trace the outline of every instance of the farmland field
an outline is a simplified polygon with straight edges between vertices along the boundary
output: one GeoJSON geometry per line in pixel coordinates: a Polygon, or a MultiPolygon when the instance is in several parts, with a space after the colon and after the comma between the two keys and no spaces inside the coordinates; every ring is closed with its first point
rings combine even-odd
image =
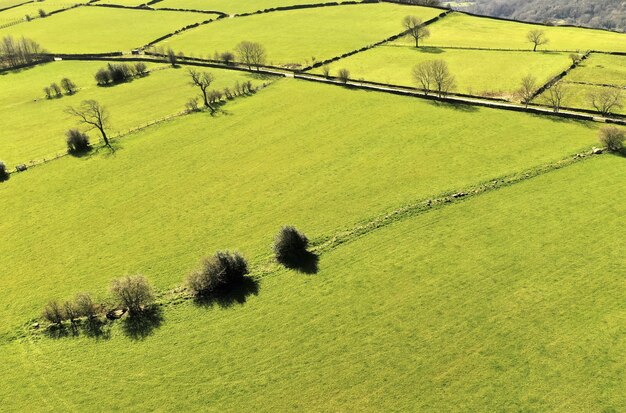
{"type": "Polygon", "coordinates": [[[157,45],[183,52],[187,55],[199,57],[212,56],[215,51],[232,51],[240,41],[251,40],[262,43],[267,51],[268,63],[278,65],[312,63],[313,58],[320,61],[357,49],[403,31],[401,21],[409,13],[414,14],[426,20],[440,14],[441,10],[429,8],[407,6],[385,3],[363,4],[277,12],[230,19],[224,19],[180,34],[157,45]]]}
{"type": "Polygon", "coordinates": [[[179,411],[195,410],[199,406],[212,411],[323,411],[366,410],[473,411],[518,410],[566,412],[591,410],[618,411],[626,402],[623,354],[626,350],[626,337],[621,326],[626,310],[626,298],[621,270],[623,227],[604,225],[608,204],[614,217],[626,213],[622,178],[626,165],[621,158],[604,156],[455,205],[401,221],[323,254],[318,275],[307,277],[284,271],[261,280],[258,296],[250,295],[244,305],[204,308],[186,304],[166,308],[166,322],[144,341],[133,342],[115,328],[110,341],[85,338],[29,341],[2,344],[4,361],[0,366],[2,377],[12,377],[3,388],[8,410],[21,410],[35,403],[47,409],[62,405],[69,410],[159,410],[162,406],[179,411]],[[84,378],[95,375],[103,385],[84,386],[84,378]],[[44,380],[54,371],[55,380],[44,380]]]}
{"type": "MultiPolygon", "coordinates": [[[[258,10],[308,3],[304,0],[126,0],[100,0],[49,16],[10,25],[26,13],[65,7],[61,0],[44,0],[1,12],[0,50],[0,412],[438,412],[613,413],[626,411],[626,298],[622,217],[626,214],[626,117],[626,89],[616,112],[590,115],[589,93],[626,87],[626,34],[571,27],[543,26],[484,18],[435,8],[385,2],[329,5],[254,13],[258,10]],[[413,90],[412,68],[428,61],[422,74],[436,94],[413,90]],[[409,28],[417,37],[425,32],[410,16],[426,21],[431,35],[416,48],[413,38],[395,38],[409,28]],[[531,29],[542,29],[550,42],[533,52],[526,36],[531,29]],[[564,85],[562,105],[547,106],[545,86],[564,85]],[[302,70],[329,59],[329,66],[302,70]]],[[[17,0],[0,0],[0,8],[17,0]]]]}
{"type": "MultiPolygon", "coordinates": [[[[428,46],[445,47],[460,47],[532,50],[532,46],[527,40],[526,35],[530,30],[539,29],[544,31],[550,43],[540,47],[540,50],[559,51],[581,51],[590,50],[617,51],[626,52],[626,42],[623,34],[599,30],[565,27],[550,27],[475,17],[456,12],[430,26],[431,37],[425,40],[424,44],[428,46]]],[[[405,39],[406,44],[411,44],[412,40],[405,39]]]]}
{"type": "MultiPolygon", "coordinates": [[[[539,83],[543,84],[568,67],[571,63],[566,53],[545,53],[485,51],[479,50],[444,49],[424,47],[418,48],[406,45],[393,44],[380,46],[335,62],[330,65],[331,75],[336,74],[339,69],[346,68],[350,71],[351,78],[405,86],[418,86],[412,76],[412,70],[415,65],[428,60],[440,59],[445,60],[456,79],[456,85],[452,90],[457,92],[478,95],[501,96],[508,97],[517,89],[522,78],[530,73],[538,77],[539,83]],[[489,62],[488,66],[483,65],[485,61],[489,62]]],[[[313,73],[322,73],[322,68],[316,68],[313,73]]]]}
{"type": "Polygon", "coordinates": [[[567,81],[572,82],[581,82],[604,85],[612,85],[626,87],[626,56],[612,55],[594,53],[567,76],[567,81]]]}
{"type": "Polygon", "coordinates": [[[39,18],[39,10],[42,10],[46,13],[69,8],[76,4],[82,3],[79,1],[72,2],[48,0],[43,2],[36,2],[25,4],[8,10],[0,11],[0,25],[5,23],[22,20],[27,16],[31,18],[39,18]]]}
{"type": "MultiPolygon", "coordinates": [[[[186,101],[195,95],[195,91],[189,84],[187,70],[183,68],[173,69],[165,65],[152,64],[148,67],[155,71],[145,77],[110,87],[98,87],[93,77],[98,69],[107,66],[105,61],[88,62],[62,61],[0,76],[0,89],[7,90],[7,94],[0,95],[0,109],[5,116],[0,117],[0,128],[4,131],[0,136],[3,160],[11,166],[20,163],[53,155],[65,149],[65,130],[78,126],[74,117],[64,112],[68,106],[75,106],[85,99],[97,99],[109,108],[114,133],[123,133],[132,128],[182,111],[186,101]],[[76,94],[47,100],[42,89],[54,82],[58,83],[67,75],[80,89],[76,94]],[[28,125],[28,133],[24,133],[24,125],[28,125]]],[[[214,86],[218,88],[231,87],[237,82],[250,80],[257,85],[264,82],[251,74],[215,69],[213,73],[216,79],[214,86]]],[[[96,132],[91,132],[92,139],[96,140],[98,136],[96,132]]]]}
{"type": "Polygon", "coordinates": [[[0,9],[4,9],[20,4],[24,3],[28,0],[0,0],[0,9]]]}
{"type": "Polygon", "coordinates": [[[313,236],[324,234],[422,198],[562,158],[595,143],[596,126],[487,109],[470,110],[387,95],[345,90],[298,81],[281,80],[254,96],[227,104],[224,116],[194,115],[169,122],[121,139],[121,148],[111,156],[96,156],[85,159],[66,158],[11,178],[0,189],[0,195],[5,199],[0,218],[0,232],[7,234],[7,242],[0,245],[0,264],[8,274],[24,274],[18,278],[4,276],[2,282],[11,306],[0,309],[0,317],[14,325],[25,314],[34,314],[51,294],[64,296],[79,288],[100,291],[111,277],[128,272],[144,272],[161,287],[174,287],[203,254],[219,248],[238,248],[251,258],[266,257],[273,232],[286,222],[296,223],[313,236]],[[27,301],[17,299],[29,275],[46,271],[46,281],[33,288],[27,301]],[[36,239],[58,238],[53,247],[34,251],[29,247],[36,239]],[[506,130],[514,131],[505,147],[490,144],[506,130]],[[360,119],[373,111],[381,114],[380,122],[363,124],[360,119]],[[54,210],[44,226],[31,218],[44,215],[54,210]],[[458,144],[450,146],[448,136],[454,136],[458,144]],[[175,226],[161,226],[159,222],[176,222],[175,226]],[[386,133],[393,124],[393,139],[386,133]],[[180,226],[194,230],[180,232],[180,226]]]}
{"type": "Polygon", "coordinates": [[[325,1],[313,0],[220,0],[164,0],[153,5],[154,8],[174,8],[183,9],[220,11],[230,14],[248,13],[271,8],[299,5],[318,3],[322,3],[325,1]]]}
{"type": "Polygon", "coordinates": [[[166,11],[151,11],[97,7],[80,7],[42,19],[36,19],[30,22],[0,29],[0,37],[11,35],[15,37],[25,36],[38,42],[44,48],[53,53],[98,53],[120,51],[127,51],[143,45],[159,37],[182,27],[214,18],[213,15],[166,11]]]}

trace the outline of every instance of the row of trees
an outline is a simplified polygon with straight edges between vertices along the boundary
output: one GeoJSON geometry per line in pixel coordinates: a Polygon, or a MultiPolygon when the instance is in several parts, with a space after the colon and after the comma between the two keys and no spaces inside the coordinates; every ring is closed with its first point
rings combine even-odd
{"type": "Polygon", "coordinates": [[[57,83],[52,83],[51,85],[43,88],[43,90],[47,99],[50,99],[54,97],[58,98],[62,96],[62,89],[68,95],[72,95],[76,92],[77,88],[76,84],[68,78],[63,78],[60,83],[60,87],[57,83]]]}
{"type": "MultiPolygon", "coordinates": [[[[223,62],[224,64],[231,65],[236,62],[245,65],[250,69],[259,67],[265,65],[267,58],[267,53],[265,47],[260,43],[248,41],[243,41],[236,45],[234,53],[230,51],[220,52],[222,53],[216,51],[213,56],[214,60],[223,62]]],[[[166,53],[166,57],[168,61],[172,66],[176,67],[179,60],[185,57],[182,53],[177,54],[171,47],[166,53]]]]}
{"type": "Polygon", "coordinates": [[[414,80],[424,91],[426,95],[429,95],[431,91],[434,91],[438,97],[442,97],[448,94],[451,89],[455,86],[455,78],[450,72],[447,63],[443,60],[432,60],[423,62],[415,66],[412,71],[414,80]]]}
{"type": "Polygon", "coordinates": [[[99,69],[94,76],[96,81],[99,86],[104,86],[118,83],[125,82],[135,77],[143,77],[148,73],[146,64],[142,62],[138,62],[133,65],[122,63],[118,64],[110,63],[104,68],[99,69]]]}
{"type": "MultiPolygon", "coordinates": [[[[106,304],[97,304],[89,293],[82,292],[76,295],[74,299],[61,302],[57,300],[52,300],[45,305],[42,315],[45,320],[57,326],[62,326],[64,321],[69,321],[73,327],[80,318],[86,318],[87,322],[97,322],[100,315],[108,311],[107,315],[115,311],[127,312],[130,318],[139,317],[154,304],[155,297],[154,290],[147,278],[142,275],[129,275],[113,280],[110,287],[112,299],[108,309],[106,304]]],[[[249,273],[249,267],[245,258],[239,252],[219,251],[212,256],[202,259],[199,268],[188,275],[185,284],[193,296],[199,300],[219,298],[227,294],[234,288],[242,284],[249,273]]],[[[284,226],[277,235],[274,244],[274,252],[277,261],[290,268],[298,268],[307,258],[311,253],[307,251],[308,245],[308,238],[292,226],[284,226]]]]}
{"type": "Polygon", "coordinates": [[[23,37],[19,39],[16,39],[11,36],[5,36],[0,43],[0,67],[12,68],[27,64],[33,63],[41,60],[45,51],[37,42],[23,37]]]}

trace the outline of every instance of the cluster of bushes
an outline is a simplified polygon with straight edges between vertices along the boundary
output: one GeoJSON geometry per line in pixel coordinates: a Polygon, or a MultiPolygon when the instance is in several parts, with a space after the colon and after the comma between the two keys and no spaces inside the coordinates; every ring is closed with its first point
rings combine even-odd
{"type": "Polygon", "coordinates": [[[87,134],[76,129],[71,129],[66,132],[66,142],[69,153],[74,155],[87,152],[91,149],[91,145],[87,134]]]}
{"type": "Polygon", "coordinates": [[[54,97],[59,99],[62,95],[62,89],[68,95],[72,95],[76,93],[77,87],[75,83],[68,78],[63,78],[60,83],[60,87],[57,83],[53,83],[49,86],[43,88],[44,92],[47,99],[51,99],[54,97]]]}
{"type": "MultiPolygon", "coordinates": [[[[255,92],[256,90],[251,81],[245,81],[244,83],[236,82],[233,88],[226,87],[222,90],[214,89],[206,92],[207,94],[207,101],[211,107],[216,104],[224,100],[224,99],[231,100],[238,96],[251,94],[255,92]]],[[[188,99],[185,105],[187,112],[195,112],[200,110],[200,99],[196,97],[188,99]]]]}
{"type": "Polygon", "coordinates": [[[618,153],[616,152],[621,152],[624,148],[624,142],[626,139],[625,131],[614,126],[608,126],[602,128],[599,133],[599,139],[602,144],[606,147],[608,151],[618,153]]]}
{"type": "Polygon", "coordinates": [[[8,179],[9,178],[9,174],[7,170],[6,165],[3,161],[0,161],[0,182],[2,182],[8,179]]]}
{"type": "Polygon", "coordinates": [[[99,86],[104,86],[118,83],[125,82],[135,77],[143,77],[148,73],[146,64],[142,62],[138,62],[133,65],[122,63],[118,64],[110,63],[104,68],[99,69],[94,76],[96,81],[99,86]]]}
{"type": "Polygon", "coordinates": [[[129,317],[139,317],[143,311],[150,307],[154,301],[153,289],[147,279],[142,274],[141,275],[127,276],[114,280],[111,285],[110,291],[113,297],[113,308],[108,311],[106,304],[96,304],[89,293],[78,293],[74,299],[61,302],[54,300],[50,301],[44,308],[42,315],[44,319],[58,327],[62,327],[64,321],[69,321],[73,327],[79,319],[85,318],[89,322],[101,321],[100,317],[106,314],[108,318],[114,318],[111,316],[115,309],[120,309],[124,312],[128,312],[129,317]]]}

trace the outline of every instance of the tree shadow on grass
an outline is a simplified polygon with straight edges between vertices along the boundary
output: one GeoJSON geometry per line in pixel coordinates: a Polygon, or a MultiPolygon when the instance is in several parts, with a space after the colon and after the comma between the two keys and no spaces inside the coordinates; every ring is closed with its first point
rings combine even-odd
{"type": "Polygon", "coordinates": [[[237,304],[241,305],[245,303],[250,295],[258,295],[260,286],[258,281],[250,277],[243,277],[241,282],[226,289],[210,295],[198,297],[194,300],[197,305],[205,307],[212,307],[213,305],[217,305],[223,308],[228,308],[237,304]]]}
{"type": "Polygon", "coordinates": [[[154,305],[144,309],[140,314],[137,314],[124,318],[122,322],[122,332],[130,338],[134,340],[141,340],[151,335],[155,330],[161,326],[164,320],[162,307],[154,305]]]}
{"type": "Polygon", "coordinates": [[[316,274],[319,270],[318,264],[319,262],[319,256],[316,254],[308,251],[304,251],[296,257],[282,260],[283,261],[279,262],[287,268],[291,269],[304,274],[311,275],[316,274]]]}
{"type": "Polygon", "coordinates": [[[430,104],[438,107],[443,108],[452,109],[457,111],[471,113],[476,112],[480,109],[477,106],[465,103],[455,103],[445,102],[433,100],[434,101],[430,101],[430,104]]]}
{"type": "Polygon", "coordinates": [[[83,333],[88,337],[100,340],[106,340],[110,339],[111,335],[111,324],[98,318],[94,318],[87,320],[83,323],[82,328],[83,333]]]}
{"type": "Polygon", "coordinates": [[[437,47],[431,47],[423,46],[419,48],[414,49],[422,53],[435,54],[441,54],[445,52],[445,50],[437,47]]]}

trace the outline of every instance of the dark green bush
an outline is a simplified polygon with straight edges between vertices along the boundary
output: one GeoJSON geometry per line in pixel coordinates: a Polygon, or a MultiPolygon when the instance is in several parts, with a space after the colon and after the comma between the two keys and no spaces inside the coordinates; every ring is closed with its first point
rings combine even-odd
{"type": "Polygon", "coordinates": [[[235,285],[242,282],[244,278],[249,272],[247,263],[244,257],[237,252],[219,251],[214,256],[203,259],[200,269],[190,274],[187,280],[187,285],[195,296],[200,297],[204,297],[229,291],[235,285]]]}
{"type": "Polygon", "coordinates": [[[66,132],[66,141],[69,154],[75,154],[87,152],[91,149],[88,136],[84,133],[76,129],[71,129],[66,132]]]}
{"type": "Polygon", "coordinates": [[[274,248],[275,256],[278,262],[290,267],[298,264],[307,254],[308,238],[302,233],[292,226],[283,226],[277,235],[274,244],[274,248]]]}
{"type": "Polygon", "coordinates": [[[148,306],[153,303],[154,299],[152,288],[147,279],[142,275],[136,275],[132,276],[126,276],[113,281],[111,287],[111,291],[114,296],[122,307],[127,309],[131,317],[139,314],[148,306]]]}
{"type": "Polygon", "coordinates": [[[5,163],[2,161],[0,161],[0,182],[7,180],[9,178],[9,174],[6,167],[5,163]]]}

